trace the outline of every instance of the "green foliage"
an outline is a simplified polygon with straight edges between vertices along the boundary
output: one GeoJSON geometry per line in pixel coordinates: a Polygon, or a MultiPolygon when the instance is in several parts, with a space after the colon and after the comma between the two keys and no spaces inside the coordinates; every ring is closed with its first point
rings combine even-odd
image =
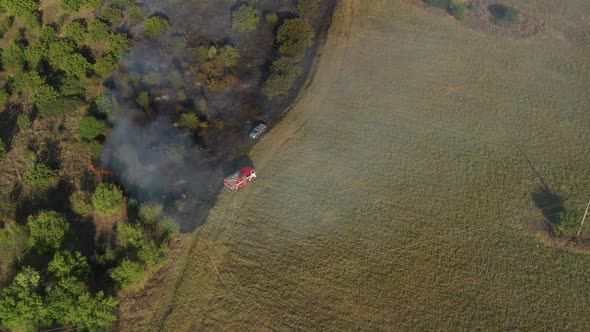
{"type": "Polygon", "coordinates": [[[109,30],[108,26],[104,23],[98,20],[94,20],[89,23],[88,24],[88,29],[87,27],[89,39],[94,43],[97,43],[105,41],[109,36],[109,30]]]}
{"type": "Polygon", "coordinates": [[[31,101],[36,104],[39,108],[43,108],[43,107],[48,105],[55,101],[59,98],[59,93],[51,86],[47,84],[42,84],[33,88],[32,93],[31,101]]]}
{"type": "Polygon", "coordinates": [[[425,0],[426,3],[431,6],[441,8],[445,10],[448,10],[451,4],[451,1],[453,0],[425,0]]]}
{"type": "Polygon", "coordinates": [[[11,73],[19,72],[23,70],[26,62],[25,52],[25,48],[21,45],[17,43],[11,43],[5,47],[2,53],[2,65],[3,69],[11,73]]]}
{"type": "Polygon", "coordinates": [[[60,0],[60,4],[62,9],[66,12],[69,13],[73,13],[78,11],[83,6],[87,3],[87,0],[60,0]]]}
{"type": "Polygon", "coordinates": [[[142,8],[138,5],[131,5],[128,10],[130,17],[131,23],[136,24],[140,23],[144,18],[144,13],[142,8]]]}
{"type": "Polygon", "coordinates": [[[103,93],[97,97],[94,101],[92,106],[94,110],[98,113],[110,118],[113,116],[118,109],[119,105],[117,99],[112,94],[108,93],[103,93]]]}
{"type": "Polygon", "coordinates": [[[259,12],[252,7],[246,4],[245,4],[236,9],[232,14],[232,28],[237,31],[243,33],[254,31],[257,27],[259,23],[259,12]]]}
{"type": "Polygon", "coordinates": [[[106,77],[108,75],[116,69],[118,65],[118,61],[116,56],[110,53],[106,53],[100,58],[96,61],[92,68],[95,73],[102,77],[106,77]]]}
{"type": "Polygon", "coordinates": [[[138,226],[129,224],[122,224],[117,227],[118,240],[122,247],[129,249],[136,249],[141,248],[144,244],[144,235],[143,231],[138,226]]]}
{"type": "Polygon", "coordinates": [[[17,124],[20,130],[24,132],[28,131],[31,127],[32,126],[32,122],[28,114],[24,113],[22,114],[20,114],[17,118],[17,124]]]}
{"type": "Polygon", "coordinates": [[[28,234],[25,226],[19,225],[6,219],[13,217],[8,215],[14,212],[9,213],[3,212],[0,221],[3,221],[4,227],[0,228],[0,270],[5,271],[9,271],[11,267],[20,262],[28,250],[28,234]]]}
{"type": "Polygon", "coordinates": [[[466,5],[463,3],[458,3],[452,2],[448,10],[450,14],[460,21],[463,21],[465,17],[466,5]]]}
{"type": "Polygon", "coordinates": [[[225,65],[229,67],[231,67],[236,66],[239,58],[240,58],[240,54],[238,50],[232,46],[226,45],[220,49],[218,57],[219,61],[223,63],[225,65]]]}
{"type": "Polygon", "coordinates": [[[86,93],[85,87],[87,83],[78,78],[70,76],[60,76],[59,91],[60,95],[68,97],[78,97],[83,98],[86,93]]]}
{"type": "Polygon", "coordinates": [[[161,75],[159,72],[155,71],[151,71],[145,75],[142,79],[142,82],[148,85],[155,86],[153,85],[158,85],[161,81],[161,75]]]}
{"type": "Polygon", "coordinates": [[[6,156],[7,152],[6,150],[6,146],[3,140],[0,137],[0,161],[4,159],[6,156]]]}
{"type": "Polygon", "coordinates": [[[107,43],[107,52],[113,55],[118,58],[122,57],[124,55],[129,51],[130,47],[130,39],[124,34],[118,33],[114,33],[109,36],[107,43]]]}
{"type": "Polygon", "coordinates": [[[50,64],[55,67],[60,67],[64,58],[73,54],[75,50],[76,46],[74,42],[66,39],[62,39],[54,41],[50,44],[47,56],[50,64]]]}
{"type": "Polygon", "coordinates": [[[31,15],[36,12],[39,8],[38,3],[34,0],[3,0],[0,4],[0,6],[6,10],[12,16],[22,17],[25,18],[31,15]]]}
{"type": "Polygon", "coordinates": [[[275,13],[270,12],[265,15],[266,22],[267,21],[270,25],[274,26],[278,23],[279,19],[279,16],[275,13]]]}
{"type": "Polygon", "coordinates": [[[126,258],[122,260],[119,266],[111,270],[110,274],[111,278],[119,284],[123,288],[127,287],[131,285],[144,279],[146,274],[145,270],[141,264],[130,260],[126,258]]]}
{"type": "Polygon", "coordinates": [[[278,31],[277,39],[279,44],[279,50],[280,56],[284,56],[296,58],[301,58],[305,52],[312,44],[315,33],[312,26],[301,18],[287,19],[281,26],[278,31]]]}
{"type": "Polygon", "coordinates": [[[561,212],[555,217],[555,221],[554,225],[558,235],[565,236],[571,236],[576,234],[580,226],[583,214],[577,210],[568,210],[561,212]]]}
{"type": "Polygon", "coordinates": [[[86,279],[90,274],[90,267],[86,258],[78,251],[73,253],[69,251],[65,250],[56,253],[48,266],[48,271],[53,274],[56,278],[61,279],[68,277],[74,277],[78,279],[86,279]]]}
{"type": "Polygon", "coordinates": [[[14,21],[13,17],[6,17],[1,20],[0,21],[0,37],[1,39],[8,30],[9,30],[12,25],[14,21]]]}
{"type": "Polygon", "coordinates": [[[91,213],[93,209],[91,201],[91,196],[86,192],[82,191],[78,191],[71,195],[69,199],[72,210],[77,213],[81,215],[86,215],[91,213]]]}
{"type": "Polygon", "coordinates": [[[55,100],[49,101],[38,106],[39,112],[42,117],[47,118],[62,115],[73,111],[86,104],[82,100],[75,98],[56,98],[55,100]]]}
{"type": "Polygon", "coordinates": [[[146,203],[141,205],[139,211],[138,215],[140,219],[145,225],[149,225],[151,226],[155,225],[160,221],[164,219],[164,207],[162,204],[152,203],[146,203]]]}
{"type": "Polygon", "coordinates": [[[56,176],[56,172],[43,164],[39,163],[32,167],[27,170],[24,175],[23,180],[24,184],[28,187],[34,189],[43,189],[48,187],[55,182],[56,176]]]}
{"type": "Polygon", "coordinates": [[[297,9],[300,16],[307,17],[311,16],[317,12],[319,5],[319,0],[299,0],[298,2],[297,9]]]}
{"type": "Polygon", "coordinates": [[[520,14],[518,10],[512,7],[502,4],[494,4],[489,7],[489,12],[493,15],[497,24],[508,24],[518,22],[520,14]]]}
{"type": "Polygon", "coordinates": [[[0,88],[0,110],[2,110],[7,104],[10,96],[8,92],[5,90],[0,88]]]}
{"type": "Polygon", "coordinates": [[[178,126],[190,129],[202,128],[206,128],[207,127],[207,123],[205,121],[201,121],[197,116],[195,113],[185,113],[183,114],[182,114],[178,122],[178,126]]]}
{"type": "Polygon", "coordinates": [[[27,222],[30,234],[29,242],[30,246],[34,248],[41,253],[46,253],[60,248],[62,243],[69,228],[69,225],[64,217],[54,211],[43,211],[37,214],[29,216],[27,222]]]}
{"type": "Polygon", "coordinates": [[[85,77],[87,72],[91,67],[85,57],[78,53],[74,53],[63,57],[61,64],[59,67],[65,71],[67,75],[75,76],[80,78],[85,77]]]}
{"type": "Polygon", "coordinates": [[[165,153],[166,157],[171,160],[177,161],[181,161],[185,159],[187,157],[187,153],[186,149],[184,145],[180,143],[176,144],[173,143],[169,144],[164,144],[162,147],[162,152],[165,153]]]}
{"type": "Polygon", "coordinates": [[[263,92],[271,99],[287,95],[296,80],[303,72],[299,65],[289,58],[283,57],[275,61],[271,67],[271,73],[263,88],[263,92]]]}
{"type": "Polygon", "coordinates": [[[18,273],[11,284],[0,291],[0,325],[9,329],[15,329],[27,331],[37,329],[39,326],[46,325],[51,321],[50,314],[45,301],[39,292],[41,277],[39,273],[30,267],[26,267],[19,273],[18,273]]]}
{"type": "Polygon", "coordinates": [[[87,291],[78,297],[71,309],[66,316],[66,320],[70,323],[77,326],[88,328],[90,332],[106,330],[116,319],[116,310],[118,303],[116,299],[110,296],[105,298],[104,294],[101,290],[93,297],[87,291]]]}
{"type": "Polygon", "coordinates": [[[108,6],[103,8],[99,16],[101,19],[112,24],[116,24],[121,22],[123,19],[123,13],[121,9],[116,7],[110,6],[108,6]]]}
{"type": "Polygon", "coordinates": [[[152,17],[147,19],[144,23],[144,27],[146,35],[150,37],[155,37],[171,29],[169,22],[165,19],[157,16],[152,17]]]}
{"type": "Polygon", "coordinates": [[[100,136],[104,134],[107,128],[107,126],[105,122],[96,118],[92,116],[86,116],[80,121],[78,130],[80,138],[81,138],[87,141],[91,141],[100,136]]]}
{"type": "Polygon", "coordinates": [[[141,92],[136,100],[136,101],[144,110],[148,110],[150,105],[150,97],[148,92],[146,91],[142,91],[144,92],[141,92]]]}
{"type": "Polygon", "coordinates": [[[216,47],[212,45],[212,46],[209,47],[207,54],[208,58],[210,59],[214,58],[217,54],[218,52],[216,47]]]}
{"type": "Polygon", "coordinates": [[[138,253],[139,259],[145,264],[150,267],[157,267],[164,263],[165,259],[165,254],[167,250],[167,246],[159,246],[152,240],[144,242],[138,253]]]}
{"type": "Polygon", "coordinates": [[[208,48],[205,46],[199,46],[197,47],[189,49],[191,53],[195,59],[195,61],[199,64],[206,63],[209,58],[208,52],[208,48]]]}
{"type": "Polygon", "coordinates": [[[81,45],[84,43],[86,36],[87,32],[85,27],[79,22],[74,22],[70,23],[65,29],[65,34],[67,37],[72,39],[76,44],[81,45]]]}
{"type": "Polygon", "coordinates": [[[96,189],[92,197],[92,202],[93,206],[97,211],[101,215],[106,216],[111,215],[117,213],[121,210],[123,199],[123,194],[121,190],[113,184],[109,184],[101,183],[96,189]]]}
{"type": "Polygon", "coordinates": [[[92,156],[97,157],[99,157],[102,153],[104,149],[104,146],[100,143],[96,141],[91,141],[93,142],[89,142],[87,146],[92,156]]]}
{"type": "Polygon", "coordinates": [[[205,98],[201,98],[199,101],[199,110],[204,113],[206,113],[208,111],[208,107],[207,102],[205,98]]]}

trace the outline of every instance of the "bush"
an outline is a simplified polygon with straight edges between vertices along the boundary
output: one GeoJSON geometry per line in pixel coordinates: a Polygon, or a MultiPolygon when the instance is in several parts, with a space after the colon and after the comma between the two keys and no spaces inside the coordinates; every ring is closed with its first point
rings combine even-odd
{"type": "Polygon", "coordinates": [[[0,6],[6,10],[11,16],[15,16],[25,18],[33,14],[38,11],[39,7],[38,3],[34,0],[3,0],[0,4],[0,6]]]}
{"type": "Polygon", "coordinates": [[[101,42],[105,40],[109,37],[109,29],[107,25],[102,22],[97,20],[94,20],[88,24],[88,32],[89,38],[92,42],[97,43],[101,42]]]}
{"type": "Polygon", "coordinates": [[[134,225],[128,224],[122,224],[117,227],[118,240],[121,246],[127,249],[136,249],[140,248],[144,245],[145,239],[143,231],[138,227],[134,225]]]}
{"type": "Polygon", "coordinates": [[[292,59],[286,58],[281,58],[276,60],[271,67],[271,73],[263,88],[263,92],[271,99],[287,95],[294,83],[303,71],[292,59]]]}
{"type": "Polygon", "coordinates": [[[56,172],[43,164],[37,164],[26,171],[23,178],[23,181],[26,186],[33,189],[43,189],[48,187],[55,182],[56,176],[56,172]]]}
{"type": "Polygon", "coordinates": [[[135,283],[140,281],[144,278],[146,274],[145,270],[141,264],[130,260],[125,258],[118,267],[111,270],[110,275],[112,279],[120,285],[120,287],[125,288],[135,283]]]}
{"type": "Polygon", "coordinates": [[[121,190],[113,184],[109,185],[102,182],[96,189],[92,197],[92,202],[93,206],[97,211],[101,215],[105,216],[112,215],[119,212],[121,210],[123,199],[123,194],[121,190]]]}
{"type": "Polygon", "coordinates": [[[75,76],[79,78],[83,78],[86,77],[87,72],[91,67],[85,57],[77,53],[73,53],[75,54],[70,54],[62,58],[61,63],[59,67],[67,74],[71,76],[75,76]]]}
{"type": "Polygon", "coordinates": [[[0,110],[2,110],[7,104],[10,96],[8,92],[5,90],[0,88],[0,110]]]}
{"type": "Polygon", "coordinates": [[[254,31],[257,27],[259,23],[259,12],[250,6],[245,4],[244,4],[232,13],[232,28],[237,31],[243,33],[254,31]]]}
{"type": "Polygon", "coordinates": [[[281,26],[278,31],[277,39],[279,44],[279,50],[280,56],[284,56],[296,58],[301,58],[304,54],[307,48],[311,46],[315,33],[311,25],[301,18],[287,19],[281,26]]]}
{"type": "Polygon", "coordinates": [[[466,5],[462,3],[457,3],[453,2],[450,6],[449,9],[449,13],[457,19],[457,20],[462,21],[464,20],[465,16],[466,5]]]}
{"type": "Polygon", "coordinates": [[[178,126],[183,127],[189,129],[205,128],[207,127],[207,123],[205,121],[201,121],[197,116],[195,113],[185,113],[183,114],[182,114],[178,122],[178,126]]]}
{"type": "Polygon", "coordinates": [[[16,43],[12,43],[6,46],[2,52],[2,65],[3,69],[11,73],[19,72],[23,70],[26,62],[25,51],[24,47],[16,43]]]}
{"type": "Polygon", "coordinates": [[[67,277],[74,277],[77,279],[84,279],[90,275],[90,267],[86,258],[78,251],[73,253],[69,251],[65,250],[56,253],[52,260],[48,265],[48,271],[60,280],[67,277]]]}
{"type": "Polygon", "coordinates": [[[300,16],[307,17],[312,16],[317,10],[319,6],[319,0],[299,0],[298,2],[297,9],[300,16]]]}
{"type": "Polygon", "coordinates": [[[95,73],[101,77],[105,77],[115,70],[118,65],[118,61],[115,55],[110,53],[106,53],[100,58],[95,63],[92,68],[95,73]]]}
{"type": "Polygon", "coordinates": [[[205,46],[199,46],[197,47],[189,49],[191,53],[195,59],[195,61],[199,64],[206,63],[209,58],[208,52],[208,48],[205,46]]]}
{"type": "Polygon", "coordinates": [[[65,12],[72,13],[77,12],[82,6],[86,4],[87,0],[61,0],[60,3],[61,7],[65,12]]]}
{"type": "Polygon", "coordinates": [[[28,249],[28,233],[26,227],[17,224],[13,222],[9,222],[5,217],[8,213],[4,212],[0,221],[4,221],[4,226],[0,230],[0,269],[3,271],[9,271],[14,267],[16,262],[18,264],[25,255],[28,249]]]}
{"type": "Polygon", "coordinates": [[[136,24],[137,24],[143,21],[144,17],[144,13],[142,8],[138,5],[132,5],[128,10],[129,12],[131,23],[136,24]]]}
{"type": "Polygon", "coordinates": [[[42,117],[47,118],[62,115],[73,111],[86,104],[82,100],[75,98],[59,98],[52,101],[49,101],[40,105],[38,105],[39,113],[42,117]]]}
{"type": "Polygon", "coordinates": [[[448,10],[451,4],[451,1],[453,0],[425,0],[425,1],[428,5],[444,9],[444,10],[448,10]]]}
{"type": "Polygon", "coordinates": [[[124,55],[129,51],[130,47],[130,39],[124,34],[114,33],[109,36],[107,44],[107,52],[113,55],[118,58],[122,57],[124,55]]]}
{"type": "Polygon", "coordinates": [[[91,141],[100,136],[104,134],[107,128],[107,126],[105,122],[96,118],[92,116],[87,116],[80,121],[78,130],[80,138],[81,138],[87,141],[91,141]]]}
{"type": "Polygon", "coordinates": [[[79,45],[82,45],[85,39],[87,33],[86,29],[81,23],[77,22],[71,22],[65,29],[65,35],[70,38],[79,45]]]}
{"type": "Polygon", "coordinates": [[[108,7],[103,8],[99,16],[101,19],[107,22],[114,24],[120,23],[123,19],[123,13],[121,9],[112,6],[108,6],[108,7]]]}
{"type": "Polygon", "coordinates": [[[91,202],[91,196],[87,193],[83,191],[78,191],[71,195],[69,199],[72,210],[77,213],[81,215],[86,215],[91,213],[93,209],[91,202]]]}
{"type": "Polygon", "coordinates": [[[142,91],[144,92],[141,92],[136,100],[136,101],[144,110],[148,110],[150,105],[150,97],[148,92],[146,91],[142,91]]]}
{"type": "Polygon", "coordinates": [[[576,234],[580,226],[583,214],[579,211],[575,210],[567,210],[558,214],[555,219],[555,227],[558,235],[565,236],[571,236],[576,234]]]}
{"type": "Polygon", "coordinates": [[[144,27],[146,35],[150,37],[155,37],[169,30],[171,27],[168,21],[161,17],[153,16],[155,17],[148,18],[144,23],[144,27]]]}
{"type": "Polygon", "coordinates": [[[0,161],[4,159],[6,156],[7,151],[6,150],[6,146],[2,139],[0,137],[0,161]]]}
{"type": "Polygon", "coordinates": [[[153,241],[146,241],[140,249],[138,253],[139,259],[145,264],[150,267],[157,267],[162,264],[165,260],[165,254],[167,250],[167,246],[159,246],[153,241]]]}
{"type": "Polygon", "coordinates": [[[29,244],[34,248],[41,253],[46,253],[60,248],[62,243],[69,228],[69,225],[64,217],[54,211],[42,211],[36,215],[28,216],[27,225],[30,233],[29,244]]]}
{"type": "Polygon", "coordinates": [[[489,7],[489,12],[493,15],[497,24],[509,23],[513,23],[519,21],[519,12],[517,9],[501,4],[494,4],[489,7]]]}
{"type": "Polygon", "coordinates": [[[104,149],[104,147],[103,145],[96,141],[93,141],[88,143],[88,148],[92,156],[97,157],[99,157],[102,153],[104,149]]]}
{"type": "Polygon", "coordinates": [[[265,19],[270,25],[274,26],[278,23],[279,19],[278,15],[275,13],[270,12],[265,15],[265,19]]]}
{"type": "Polygon", "coordinates": [[[218,52],[216,47],[212,45],[212,46],[209,47],[207,54],[208,59],[212,59],[216,56],[218,52]]]}
{"type": "Polygon", "coordinates": [[[28,114],[20,114],[17,118],[17,124],[19,128],[22,132],[26,132],[27,131],[31,128],[32,124],[32,122],[28,114]]]}
{"type": "Polygon", "coordinates": [[[228,67],[232,67],[236,66],[239,58],[240,58],[240,54],[238,50],[232,46],[226,45],[220,49],[218,57],[219,61],[228,67]]]}

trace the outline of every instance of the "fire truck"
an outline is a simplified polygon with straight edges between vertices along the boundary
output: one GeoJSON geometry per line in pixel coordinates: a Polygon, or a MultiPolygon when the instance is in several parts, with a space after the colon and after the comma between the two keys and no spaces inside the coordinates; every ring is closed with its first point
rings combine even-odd
{"type": "Polygon", "coordinates": [[[254,168],[248,166],[242,168],[224,179],[224,184],[225,188],[233,192],[237,191],[252,181],[256,178],[256,174],[254,168]]]}

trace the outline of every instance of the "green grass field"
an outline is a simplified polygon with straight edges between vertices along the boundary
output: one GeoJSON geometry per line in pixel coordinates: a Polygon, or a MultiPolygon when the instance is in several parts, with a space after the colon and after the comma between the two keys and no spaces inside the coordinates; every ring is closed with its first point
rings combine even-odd
{"type": "MultiPolygon", "coordinates": [[[[159,299],[139,298],[145,308],[123,312],[122,322],[140,309],[146,315],[141,328],[175,331],[218,330],[590,330],[590,256],[554,248],[530,230],[543,216],[531,197],[543,185],[563,198],[568,209],[583,209],[590,195],[589,140],[590,44],[577,33],[590,25],[590,4],[586,1],[511,1],[518,9],[544,21],[546,32],[534,38],[515,40],[472,30],[442,13],[403,1],[371,0],[343,1],[320,59],[314,81],[286,118],[257,144],[251,154],[260,176],[253,185],[239,193],[222,195],[205,225],[195,233],[192,245],[178,263],[177,278],[162,284],[168,296],[159,299]]],[[[121,324],[127,330],[139,329],[139,325],[121,324]]]]}

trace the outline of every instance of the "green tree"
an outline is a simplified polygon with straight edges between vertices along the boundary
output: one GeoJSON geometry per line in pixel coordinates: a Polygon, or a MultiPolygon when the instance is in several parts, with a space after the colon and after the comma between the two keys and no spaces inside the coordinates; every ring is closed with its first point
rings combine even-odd
{"type": "Polygon", "coordinates": [[[148,92],[146,91],[142,91],[144,92],[141,92],[136,100],[139,105],[145,110],[148,110],[150,105],[150,97],[148,92]]]}
{"type": "Polygon", "coordinates": [[[263,92],[271,99],[287,95],[296,80],[302,73],[302,69],[291,58],[283,57],[275,61],[271,67],[269,79],[265,83],[263,87],[263,92]]]}
{"type": "Polygon", "coordinates": [[[157,267],[162,264],[165,260],[165,254],[167,250],[167,246],[158,246],[155,241],[151,240],[144,242],[139,251],[138,254],[139,259],[145,264],[150,267],[157,267]]]}
{"type": "Polygon", "coordinates": [[[299,0],[298,2],[297,9],[300,16],[307,17],[311,16],[317,12],[319,5],[319,0],[299,0]]]}
{"type": "Polygon", "coordinates": [[[10,96],[9,93],[7,91],[1,88],[0,89],[0,112],[7,104],[10,96]]]}
{"type": "Polygon", "coordinates": [[[575,210],[568,210],[559,213],[555,218],[555,228],[558,235],[565,236],[571,236],[576,234],[580,226],[583,214],[579,211],[575,210]]]}
{"type": "Polygon", "coordinates": [[[466,4],[462,3],[459,3],[455,1],[452,1],[448,10],[450,14],[460,21],[463,21],[465,17],[466,4]]]}
{"type": "Polygon", "coordinates": [[[89,38],[93,43],[98,43],[106,40],[109,36],[109,29],[107,25],[102,22],[98,20],[92,20],[88,25],[88,29],[87,27],[89,38]]]}
{"type": "Polygon", "coordinates": [[[43,211],[37,214],[29,216],[27,220],[27,225],[30,233],[29,244],[39,252],[44,253],[52,251],[60,248],[65,235],[69,228],[69,225],[64,217],[54,211],[43,211]]]}
{"type": "Polygon", "coordinates": [[[240,58],[240,54],[238,50],[231,46],[227,45],[223,47],[222,47],[219,52],[218,58],[220,62],[229,67],[233,67],[237,65],[238,59],[240,58]]]}
{"type": "Polygon", "coordinates": [[[131,23],[136,24],[137,24],[143,21],[144,17],[144,13],[142,8],[138,5],[131,5],[128,10],[130,17],[131,23]]]}
{"type": "Polygon", "coordinates": [[[201,121],[197,116],[195,113],[183,113],[180,118],[178,122],[178,126],[190,129],[205,128],[207,127],[207,123],[205,121],[201,121]]]}
{"type": "Polygon", "coordinates": [[[12,43],[5,47],[2,53],[2,65],[4,69],[10,73],[13,73],[22,71],[25,65],[26,61],[25,52],[25,48],[21,45],[17,43],[12,43]]]}
{"type": "Polygon", "coordinates": [[[90,274],[90,267],[86,258],[78,251],[72,252],[65,250],[56,253],[48,266],[48,271],[53,274],[56,278],[61,279],[67,277],[74,277],[78,279],[86,279],[90,274]]]}
{"type": "Polygon", "coordinates": [[[121,22],[123,19],[123,13],[121,9],[112,6],[108,6],[103,8],[99,16],[101,19],[112,24],[116,24],[121,22]]]}
{"type": "Polygon", "coordinates": [[[111,215],[117,213],[121,210],[123,199],[123,194],[121,190],[113,184],[109,185],[110,184],[101,183],[96,189],[92,197],[92,203],[94,207],[100,215],[106,216],[111,215]]]}
{"type": "Polygon", "coordinates": [[[274,27],[278,23],[279,19],[279,16],[275,13],[270,12],[265,15],[265,17],[266,21],[271,25],[274,27]]]}
{"type": "Polygon", "coordinates": [[[36,329],[40,326],[47,325],[51,322],[50,313],[44,300],[39,291],[41,278],[40,273],[29,267],[25,267],[21,272],[17,274],[12,283],[7,287],[0,290],[0,325],[9,329],[15,329],[27,331],[36,329]]]}
{"type": "Polygon", "coordinates": [[[86,215],[92,212],[93,208],[91,201],[91,196],[86,192],[82,191],[78,191],[71,195],[69,199],[72,210],[77,213],[81,215],[86,215]]]}
{"type": "Polygon", "coordinates": [[[166,19],[156,16],[147,19],[144,23],[144,27],[146,35],[150,37],[155,37],[169,30],[171,27],[169,23],[166,19]]]}
{"type": "Polygon", "coordinates": [[[85,116],[80,122],[78,131],[81,138],[87,141],[91,141],[100,136],[104,134],[107,128],[106,123],[103,121],[96,118],[92,116],[85,116]]]}
{"type": "Polygon", "coordinates": [[[95,73],[102,77],[105,77],[115,70],[118,66],[118,62],[117,57],[110,53],[106,53],[100,58],[95,63],[92,68],[95,73]]]}
{"type": "Polygon", "coordinates": [[[246,4],[245,4],[236,9],[232,14],[232,28],[237,31],[243,33],[254,31],[257,27],[260,20],[259,16],[259,12],[252,7],[246,4]]]}
{"type": "Polygon", "coordinates": [[[22,132],[26,132],[27,131],[31,128],[32,124],[32,122],[28,114],[25,113],[23,114],[18,115],[17,120],[17,124],[19,128],[22,132]]]}
{"type": "Polygon", "coordinates": [[[98,331],[102,331],[109,327],[116,319],[116,310],[118,302],[114,297],[105,297],[103,292],[101,291],[94,296],[87,292],[84,293],[78,297],[71,311],[68,312],[65,319],[70,323],[79,327],[86,327],[90,332],[98,331]]]}
{"type": "Polygon", "coordinates": [[[113,55],[118,58],[122,57],[124,55],[129,51],[130,47],[130,39],[124,34],[118,33],[114,33],[109,36],[107,43],[107,52],[113,55]]]}
{"type": "Polygon", "coordinates": [[[111,278],[119,284],[123,289],[137,282],[142,280],[145,276],[145,269],[140,263],[132,261],[126,258],[124,258],[119,266],[111,270],[110,274],[111,278]]]}
{"type": "Polygon", "coordinates": [[[55,182],[56,172],[43,164],[39,163],[32,167],[27,170],[24,174],[23,181],[26,186],[33,189],[43,189],[49,186],[55,182]]]}
{"type": "Polygon", "coordinates": [[[60,4],[62,9],[66,12],[71,13],[77,12],[81,7],[87,3],[87,1],[85,0],[60,0],[60,4]]]}
{"type": "Polygon", "coordinates": [[[277,39],[279,43],[279,52],[281,56],[284,56],[296,58],[301,58],[305,52],[312,44],[315,33],[312,26],[301,18],[287,19],[281,26],[278,31],[277,39]]]}
{"type": "Polygon", "coordinates": [[[25,17],[29,16],[37,11],[38,11],[39,7],[38,3],[34,0],[3,0],[0,4],[0,6],[6,10],[10,15],[20,17],[25,17]]]}
{"type": "Polygon", "coordinates": [[[122,224],[117,227],[118,240],[121,246],[128,249],[137,249],[143,246],[145,241],[145,237],[142,229],[135,225],[129,224],[122,224]]]}
{"type": "Polygon", "coordinates": [[[86,32],[87,34],[86,28],[79,22],[74,22],[70,23],[65,29],[65,35],[73,40],[76,44],[81,45],[84,43],[86,36],[86,32]]]}

